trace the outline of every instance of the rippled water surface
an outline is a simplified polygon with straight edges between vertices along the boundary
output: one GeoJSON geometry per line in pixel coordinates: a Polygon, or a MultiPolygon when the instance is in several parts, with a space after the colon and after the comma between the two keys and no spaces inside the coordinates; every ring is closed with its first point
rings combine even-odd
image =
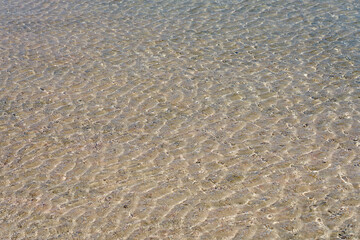
{"type": "Polygon", "coordinates": [[[277,0],[232,1],[184,0],[142,1],[81,0],[0,0],[0,239],[257,239],[360,239],[360,3],[356,0],[277,0]]]}

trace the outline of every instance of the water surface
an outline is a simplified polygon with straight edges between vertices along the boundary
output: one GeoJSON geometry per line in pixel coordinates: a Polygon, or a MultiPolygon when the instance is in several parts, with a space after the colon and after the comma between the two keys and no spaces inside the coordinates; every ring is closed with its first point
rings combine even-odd
{"type": "Polygon", "coordinates": [[[149,1],[67,0],[0,0],[0,239],[360,239],[360,53],[360,1],[281,0],[233,1],[177,0],[149,1]]]}

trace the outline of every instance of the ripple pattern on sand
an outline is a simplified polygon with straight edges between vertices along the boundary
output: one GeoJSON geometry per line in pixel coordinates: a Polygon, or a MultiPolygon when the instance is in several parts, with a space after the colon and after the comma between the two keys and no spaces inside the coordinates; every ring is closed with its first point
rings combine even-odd
{"type": "Polygon", "coordinates": [[[354,0],[340,1],[277,1],[273,0],[239,1],[172,0],[152,1],[86,0],[82,1],[42,0],[0,0],[0,239],[360,239],[360,79],[359,2],[354,0]]]}

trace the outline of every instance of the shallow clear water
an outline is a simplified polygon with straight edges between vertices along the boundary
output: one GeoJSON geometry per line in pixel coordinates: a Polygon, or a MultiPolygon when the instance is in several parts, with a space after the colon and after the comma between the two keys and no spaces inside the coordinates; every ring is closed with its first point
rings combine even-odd
{"type": "Polygon", "coordinates": [[[85,0],[81,1],[41,0],[0,0],[0,239],[360,239],[360,233],[360,40],[360,1],[279,1],[197,1],[193,0],[127,1],[85,0]]]}

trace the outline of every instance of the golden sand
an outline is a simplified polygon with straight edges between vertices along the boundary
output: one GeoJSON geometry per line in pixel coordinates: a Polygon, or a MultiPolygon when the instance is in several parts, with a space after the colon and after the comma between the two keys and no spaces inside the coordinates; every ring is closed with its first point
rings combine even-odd
{"type": "Polygon", "coordinates": [[[274,239],[360,239],[360,124],[359,1],[230,1],[174,1],[120,1],[0,0],[0,239],[274,239]]]}

